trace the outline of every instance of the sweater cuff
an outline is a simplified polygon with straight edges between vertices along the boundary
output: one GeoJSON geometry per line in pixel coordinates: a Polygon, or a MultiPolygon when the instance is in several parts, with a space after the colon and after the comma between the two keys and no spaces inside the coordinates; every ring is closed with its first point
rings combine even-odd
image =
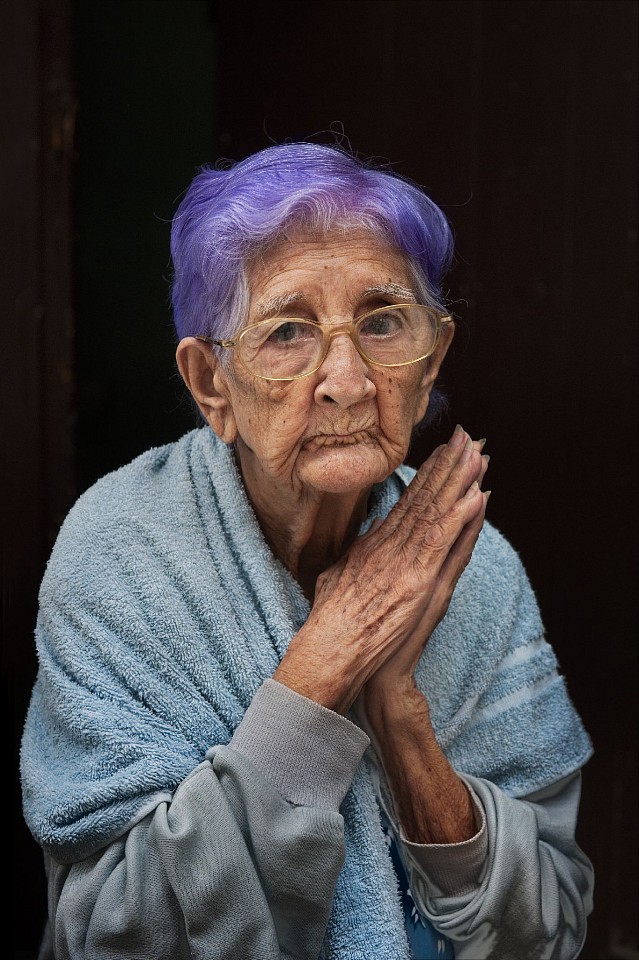
{"type": "Polygon", "coordinates": [[[287,801],[299,805],[337,809],[350,786],[357,767],[370,741],[360,728],[344,717],[294,691],[274,679],[267,679],[258,690],[228,745],[247,758],[287,801]]]}
{"type": "Polygon", "coordinates": [[[487,858],[488,841],[485,812],[479,798],[466,779],[462,777],[470,794],[473,805],[478,832],[471,838],[463,842],[447,844],[419,844],[410,842],[402,837],[401,841],[411,866],[420,874],[432,897],[453,896],[461,896],[474,892],[480,885],[487,858]]]}

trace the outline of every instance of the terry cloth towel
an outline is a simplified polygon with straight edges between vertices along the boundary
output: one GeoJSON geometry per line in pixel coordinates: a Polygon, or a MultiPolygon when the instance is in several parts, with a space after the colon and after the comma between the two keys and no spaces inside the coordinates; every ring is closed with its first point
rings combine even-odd
{"type": "MultiPolygon", "coordinates": [[[[80,498],[63,525],[43,579],[36,635],[40,667],[25,726],[21,758],[25,818],[36,840],[59,861],[78,861],[116,838],[165,800],[216,744],[227,744],[259,687],[275,670],[290,641],[309,614],[309,604],[295,580],[268,548],[247,498],[231,452],[207,427],[192,431],[175,443],[150,451],[98,482],[80,498]]],[[[487,524],[444,618],[427,645],[417,677],[428,699],[436,734],[456,769],[491,780],[512,796],[528,794],[579,768],[591,754],[590,742],[569,699],[551,648],[546,644],[535,598],[517,555],[498,532],[487,524]]],[[[324,955],[335,960],[401,960],[409,955],[397,885],[383,834],[369,757],[360,765],[343,805],[346,854],[325,939],[324,955]]],[[[375,517],[385,517],[415,473],[404,466],[374,489],[366,529],[375,517]]]]}

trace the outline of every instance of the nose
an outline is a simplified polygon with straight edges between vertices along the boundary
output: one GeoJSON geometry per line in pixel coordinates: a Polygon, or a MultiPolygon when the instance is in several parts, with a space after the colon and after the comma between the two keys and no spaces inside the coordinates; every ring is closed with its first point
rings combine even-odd
{"type": "Polygon", "coordinates": [[[318,372],[320,378],[315,391],[315,400],[319,403],[335,403],[344,409],[361,401],[375,397],[376,387],[369,377],[369,368],[358,352],[348,333],[336,331],[331,337],[327,354],[318,372]]]}

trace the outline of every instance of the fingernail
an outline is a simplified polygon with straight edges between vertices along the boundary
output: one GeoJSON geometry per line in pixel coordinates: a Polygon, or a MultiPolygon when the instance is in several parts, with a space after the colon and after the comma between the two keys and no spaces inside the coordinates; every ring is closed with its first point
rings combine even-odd
{"type": "Polygon", "coordinates": [[[487,502],[490,497],[492,492],[492,490],[488,490],[483,492],[485,496],[487,502]]]}
{"type": "Polygon", "coordinates": [[[468,461],[473,451],[473,445],[472,441],[469,436],[466,442],[465,447],[459,461],[460,463],[464,463],[468,461]]]}
{"type": "Polygon", "coordinates": [[[483,438],[477,441],[479,447],[480,452],[486,444],[486,438],[483,438]]]}
{"type": "Polygon", "coordinates": [[[457,424],[449,442],[450,448],[455,448],[461,446],[465,433],[463,429],[460,424],[457,424]]]}
{"type": "Polygon", "coordinates": [[[480,489],[477,481],[474,481],[470,486],[467,491],[466,496],[468,499],[472,499],[480,489]]]}
{"type": "Polygon", "coordinates": [[[482,458],[485,462],[487,465],[490,460],[491,456],[488,454],[482,454],[482,458]]]}

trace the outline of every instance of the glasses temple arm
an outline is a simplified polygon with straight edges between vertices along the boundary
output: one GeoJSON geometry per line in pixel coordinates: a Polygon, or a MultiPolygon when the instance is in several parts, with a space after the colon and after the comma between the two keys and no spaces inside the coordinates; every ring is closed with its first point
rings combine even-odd
{"type": "Polygon", "coordinates": [[[203,335],[195,335],[194,338],[203,342],[216,345],[220,347],[233,347],[237,344],[238,340],[234,339],[219,340],[203,335]]]}

